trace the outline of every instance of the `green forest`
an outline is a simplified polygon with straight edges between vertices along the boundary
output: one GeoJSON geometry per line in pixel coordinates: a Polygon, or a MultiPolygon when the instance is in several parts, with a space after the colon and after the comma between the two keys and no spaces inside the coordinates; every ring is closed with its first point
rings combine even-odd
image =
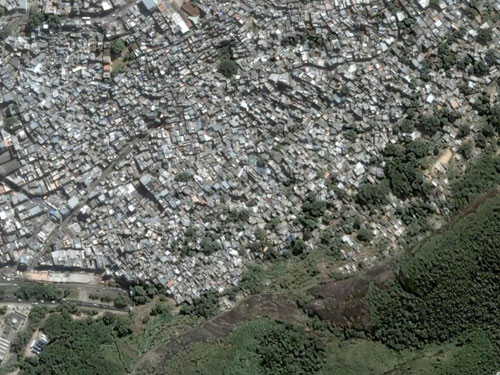
{"type": "Polygon", "coordinates": [[[50,315],[43,325],[43,331],[50,339],[50,344],[44,349],[39,357],[25,360],[22,364],[22,375],[65,375],[69,374],[80,375],[100,374],[113,375],[122,375],[127,372],[121,360],[115,343],[116,337],[133,333],[128,318],[118,318],[110,314],[96,320],[90,319],[75,320],[67,311],[50,315]]]}
{"type": "Polygon", "coordinates": [[[500,197],[489,200],[479,208],[475,214],[467,216],[458,221],[452,228],[442,235],[434,235],[400,262],[397,281],[385,290],[372,288],[369,297],[375,337],[393,348],[421,347],[429,343],[442,342],[452,339],[468,329],[482,329],[487,332],[493,332],[498,329],[498,318],[500,311],[500,234],[498,230],[500,221],[500,197]]]}
{"type": "Polygon", "coordinates": [[[268,375],[291,374],[343,375],[376,374],[407,375],[428,374],[432,375],[491,374],[496,348],[490,337],[482,331],[471,331],[448,343],[437,345],[429,345],[419,350],[404,349],[396,351],[377,341],[367,339],[353,338],[349,339],[316,326],[314,321],[291,325],[266,319],[256,319],[243,324],[234,331],[227,339],[209,344],[195,344],[186,352],[181,353],[154,370],[146,369],[139,374],[158,375],[196,374],[211,375],[268,375]]]}

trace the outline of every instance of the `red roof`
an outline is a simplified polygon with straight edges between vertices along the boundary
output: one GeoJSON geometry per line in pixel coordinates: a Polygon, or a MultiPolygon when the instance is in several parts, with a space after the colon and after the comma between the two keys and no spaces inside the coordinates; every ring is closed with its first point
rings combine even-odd
{"type": "Polygon", "coordinates": [[[191,4],[189,0],[186,0],[183,4],[181,8],[184,11],[190,16],[199,16],[200,14],[200,13],[199,9],[195,7],[191,4]]]}

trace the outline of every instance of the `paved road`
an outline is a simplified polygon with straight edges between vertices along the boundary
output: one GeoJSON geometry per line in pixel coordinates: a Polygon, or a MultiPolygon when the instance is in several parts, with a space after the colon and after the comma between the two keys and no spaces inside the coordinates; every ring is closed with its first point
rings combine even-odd
{"type": "MultiPolygon", "coordinates": [[[[28,304],[26,303],[48,306],[55,306],[58,302],[53,303],[50,301],[46,301],[42,302],[37,300],[20,300],[16,297],[13,294],[18,287],[36,284],[36,283],[19,280],[0,280],[0,289],[9,295],[0,296],[0,303],[9,304],[28,304]]],[[[58,286],[65,289],[80,290],[84,290],[90,293],[96,293],[94,294],[110,292],[121,294],[125,294],[128,292],[120,288],[108,287],[97,285],[67,283],[61,284],[43,283],[58,286]]],[[[98,301],[89,302],[85,301],[71,300],[70,302],[82,307],[86,307],[104,310],[128,312],[128,308],[118,308],[105,304],[103,304],[98,301]]]]}
{"type": "Polygon", "coordinates": [[[23,280],[19,280],[0,280],[0,287],[4,286],[17,286],[39,284],[45,284],[68,289],[87,290],[85,291],[96,293],[112,292],[117,293],[127,293],[127,291],[121,288],[115,287],[109,287],[102,285],[87,284],[69,283],[46,283],[31,281],[23,280]]]}
{"type": "MultiPolygon", "coordinates": [[[[101,182],[107,179],[113,169],[127,154],[131,152],[134,145],[140,140],[150,135],[152,126],[140,134],[130,139],[127,145],[123,148],[109,165],[104,169],[99,177],[87,188],[83,197],[79,197],[79,203],[71,213],[58,224],[48,236],[44,242],[41,249],[35,256],[30,263],[29,268],[31,270],[38,264],[41,258],[47,254],[58,233],[65,230],[68,225],[70,224],[74,217],[78,215],[82,208],[87,204],[90,195],[101,182]]],[[[93,22],[109,22],[117,18],[127,12],[128,8],[139,0],[127,0],[124,4],[115,9],[108,15],[100,17],[92,17],[93,22]]],[[[19,28],[22,24],[26,23],[29,16],[28,14],[22,14],[14,17],[10,27],[14,29],[19,28]]],[[[30,193],[24,188],[20,188],[17,186],[12,187],[22,191],[31,198],[40,198],[30,193]]],[[[5,176],[0,175],[0,179],[4,179],[8,183],[11,181],[5,176]]]]}
{"type": "MultiPolygon", "coordinates": [[[[99,177],[87,188],[84,196],[79,198],[79,203],[71,213],[58,224],[45,240],[40,251],[35,256],[30,263],[29,269],[32,270],[39,262],[42,257],[47,254],[51,245],[60,231],[64,231],[69,224],[87,203],[90,195],[94,190],[102,181],[106,180],[113,169],[127,154],[131,152],[134,145],[140,140],[146,137],[150,134],[152,128],[148,128],[147,130],[129,140],[128,144],[123,148],[109,165],[104,169],[99,177]]],[[[127,0],[124,4],[116,8],[111,13],[104,16],[96,17],[92,17],[93,22],[110,22],[115,19],[126,13],[130,6],[138,2],[138,0],[127,0]]],[[[16,30],[28,21],[29,14],[21,14],[12,16],[12,21],[8,29],[16,30]]],[[[12,183],[7,176],[0,175],[0,180],[4,180],[14,189],[22,191],[30,198],[40,198],[40,196],[28,192],[24,187],[20,187],[12,183]]]]}
{"type": "MultiPolygon", "coordinates": [[[[20,300],[14,297],[9,296],[5,297],[0,297],[0,305],[5,304],[15,304],[24,305],[28,304],[42,306],[52,307],[57,306],[60,302],[53,303],[49,301],[45,301],[43,302],[35,300],[20,300]]],[[[81,307],[85,307],[102,310],[128,313],[128,308],[118,308],[114,306],[107,305],[99,303],[92,303],[80,301],[71,301],[67,301],[81,307]]]]}
{"type": "Polygon", "coordinates": [[[58,224],[56,226],[48,236],[40,250],[30,263],[29,269],[32,270],[37,265],[41,258],[43,256],[48,252],[51,245],[59,232],[65,230],[75,216],[77,216],[83,207],[87,204],[90,195],[101,182],[107,179],[109,175],[117,164],[129,153],[131,152],[133,147],[138,141],[143,139],[149,135],[152,129],[152,127],[131,139],[127,145],[123,148],[108,166],[104,169],[99,177],[92,183],[88,187],[84,196],[79,198],[79,203],[71,213],[58,224]]]}

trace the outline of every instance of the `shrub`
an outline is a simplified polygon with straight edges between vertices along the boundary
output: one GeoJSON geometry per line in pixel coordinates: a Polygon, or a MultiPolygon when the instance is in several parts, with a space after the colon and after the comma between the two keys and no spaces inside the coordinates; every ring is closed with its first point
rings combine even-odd
{"type": "Polygon", "coordinates": [[[193,299],[192,305],[188,305],[186,304],[181,307],[180,313],[184,315],[192,315],[203,318],[207,319],[211,318],[216,315],[219,311],[219,295],[215,290],[206,291],[198,298],[193,299]]]}
{"type": "Polygon", "coordinates": [[[348,141],[353,142],[357,139],[357,135],[356,131],[352,129],[349,129],[345,132],[344,136],[348,141]]]}
{"type": "Polygon", "coordinates": [[[35,11],[37,12],[32,13],[29,18],[27,23],[28,29],[33,29],[39,26],[44,22],[46,18],[43,12],[39,11],[35,11]]]}
{"type": "Polygon", "coordinates": [[[124,294],[119,294],[114,300],[114,306],[118,308],[124,308],[128,306],[130,301],[129,300],[124,294]]]}
{"type": "Polygon", "coordinates": [[[483,28],[478,31],[477,37],[477,41],[482,44],[486,45],[492,41],[492,32],[491,28],[487,27],[488,28],[483,28]]]}
{"type": "Polygon", "coordinates": [[[417,195],[426,196],[429,192],[429,186],[424,181],[422,171],[423,163],[425,156],[429,153],[429,149],[427,143],[417,140],[409,142],[402,146],[400,145],[388,144],[384,150],[385,160],[385,172],[390,187],[394,194],[403,199],[417,195]]]}
{"type": "Polygon", "coordinates": [[[384,205],[388,203],[387,194],[388,196],[389,189],[386,182],[374,184],[367,182],[360,187],[358,194],[356,198],[358,203],[364,206],[369,206],[367,207],[384,205]]]}
{"type": "Polygon", "coordinates": [[[469,159],[470,158],[472,154],[473,146],[470,142],[464,142],[459,146],[458,151],[465,159],[469,159]]]}
{"type": "Polygon", "coordinates": [[[61,24],[60,17],[57,15],[49,15],[48,17],[48,21],[49,23],[52,27],[56,27],[60,25],[61,24]]]}
{"type": "Polygon", "coordinates": [[[305,244],[303,240],[299,238],[294,238],[291,242],[291,246],[292,254],[295,255],[302,255],[305,249],[305,244]]]}
{"type": "Polygon", "coordinates": [[[163,316],[167,316],[171,314],[172,310],[172,309],[170,306],[165,303],[157,303],[152,309],[150,312],[151,317],[152,316],[156,316],[158,315],[163,316]]]}
{"type": "Polygon", "coordinates": [[[131,289],[133,293],[133,300],[136,304],[140,305],[148,303],[152,297],[154,297],[158,292],[156,288],[152,285],[148,285],[144,287],[140,285],[137,285],[131,288],[131,289]]]}
{"type": "Polygon", "coordinates": [[[235,61],[230,59],[224,58],[219,62],[218,71],[227,78],[230,78],[236,74],[238,70],[238,66],[235,61]]]}
{"type": "Polygon", "coordinates": [[[235,209],[233,210],[229,210],[227,214],[228,221],[235,223],[248,221],[250,217],[250,213],[248,210],[244,209],[239,210],[235,209]]]}
{"type": "Polygon", "coordinates": [[[43,330],[51,340],[35,361],[24,360],[21,365],[21,375],[44,374],[50,374],[54,373],[67,374],[75,373],[76,368],[78,374],[85,375],[96,374],[119,375],[125,374],[126,370],[113,348],[114,340],[111,334],[112,326],[106,326],[101,319],[73,320],[69,314],[51,314],[44,325],[43,330]]]}
{"type": "Polygon", "coordinates": [[[325,362],[325,345],[316,337],[307,333],[302,329],[289,324],[275,323],[258,339],[257,353],[260,357],[260,366],[265,369],[265,374],[274,375],[308,375],[317,373],[323,366],[325,362]]]}
{"type": "Polygon", "coordinates": [[[470,128],[466,125],[465,124],[460,126],[457,133],[457,137],[461,139],[464,138],[470,134],[470,128]]]}
{"type": "Polygon", "coordinates": [[[365,228],[362,228],[358,231],[357,235],[357,239],[364,242],[368,242],[372,240],[374,236],[372,231],[365,228]]]}
{"type": "Polygon", "coordinates": [[[15,291],[14,295],[19,298],[27,300],[33,299],[42,300],[40,299],[49,300],[58,300],[62,299],[63,293],[61,289],[56,288],[51,285],[33,284],[31,285],[22,286],[17,290],[15,291]]]}
{"type": "Polygon", "coordinates": [[[500,156],[496,156],[493,152],[486,150],[479,160],[469,166],[464,174],[450,182],[450,186],[452,193],[452,199],[450,203],[450,207],[453,211],[457,211],[473,201],[482,193],[487,191],[500,183],[500,156]]]}
{"type": "Polygon", "coordinates": [[[263,268],[257,265],[249,265],[244,272],[243,272],[239,282],[239,289],[250,294],[256,294],[261,292],[264,286],[265,272],[263,268]]]}
{"type": "Polygon", "coordinates": [[[206,255],[208,255],[218,251],[221,249],[220,243],[210,237],[205,237],[201,240],[200,247],[201,247],[201,251],[206,255]]]}
{"type": "Polygon", "coordinates": [[[189,172],[185,171],[181,172],[179,172],[175,177],[175,181],[180,182],[185,182],[189,181],[189,180],[191,176],[190,176],[189,172]]]}
{"type": "Polygon", "coordinates": [[[118,337],[124,337],[129,335],[133,333],[133,323],[129,316],[125,316],[127,317],[118,317],[116,318],[114,326],[113,331],[118,337]]]}
{"type": "Polygon", "coordinates": [[[126,47],[125,42],[121,39],[116,39],[112,41],[111,45],[111,49],[114,54],[117,55],[121,54],[121,53],[125,48],[126,47]]]}

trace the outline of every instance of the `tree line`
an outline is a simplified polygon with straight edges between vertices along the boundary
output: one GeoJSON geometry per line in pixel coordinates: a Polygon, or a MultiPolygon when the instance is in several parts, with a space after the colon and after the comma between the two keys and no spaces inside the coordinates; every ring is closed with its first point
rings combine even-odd
{"type": "Polygon", "coordinates": [[[371,334],[376,339],[395,349],[420,348],[428,344],[442,343],[472,334],[480,338],[487,350],[481,354],[484,366],[481,371],[468,373],[486,373],[494,370],[498,363],[499,354],[498,339],[500,332],[498,325],[498,317],[500,313],[500,251],[500,233],[498,229],[500,221],[500,196],[485,202],[475,213],[460,220],[443,235],[436,235],[425,242],[415,251],[404,258],[400,263],[397,280],[386,288],[372,286],[369,291],[368,299],[373,327],[371,334]]]}

